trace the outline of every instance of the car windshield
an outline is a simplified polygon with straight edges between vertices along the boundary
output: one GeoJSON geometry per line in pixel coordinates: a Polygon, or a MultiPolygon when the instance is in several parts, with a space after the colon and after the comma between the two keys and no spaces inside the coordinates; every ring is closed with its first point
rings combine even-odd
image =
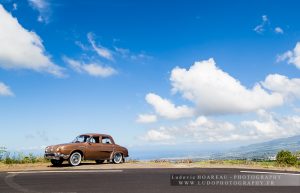
{"type": "Polygon", "coordinates": [[[80,143],[87,142],[89,138],[89,136],[87,135],[79,135],[81,136],[77,136],[72,142],[73,143],[80,143]]]}

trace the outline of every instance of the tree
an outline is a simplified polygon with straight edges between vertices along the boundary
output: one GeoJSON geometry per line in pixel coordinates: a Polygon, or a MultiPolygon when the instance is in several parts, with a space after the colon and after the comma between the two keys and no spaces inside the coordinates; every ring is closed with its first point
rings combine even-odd
{"type": "Polygon", "coordinates": [[[282,150],[278,152],[276,156],[276,162],[279,164],[284,165],[288,165],[295,166],[297,163],[297,157],[290,152],[291,151],[286,150],[282,150]]]}

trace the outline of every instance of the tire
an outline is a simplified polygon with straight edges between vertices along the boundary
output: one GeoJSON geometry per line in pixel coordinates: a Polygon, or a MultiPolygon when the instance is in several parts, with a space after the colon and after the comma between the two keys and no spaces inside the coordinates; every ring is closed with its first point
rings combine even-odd
{"type": "Polygon", "coordinates": [[[58,160],[52,159],[51,162],[53,166],[61,166],[61,165],[63,162],[63,160],[58,160]]]}
{"type": "Polygon", "coordinates": [[[82,155],[78,152],[73,152],[75,153],[72,153],[68,160],[69,164],[72,166],[76,166],[80,165],[82,159],[82,155]]]}
{"type": "Polygon", "coordinates": [[[114,154],[113,159],[113,163],[118,164],[122,162],[123,160],[123,155],[122,154],[117,152],[117,153],[114,154]]]}
{"type": "Polygon", "coordinates": [[[96,164],[100,164],[104,163],[105,160],[95,160],[96,162],[96,164]]]}

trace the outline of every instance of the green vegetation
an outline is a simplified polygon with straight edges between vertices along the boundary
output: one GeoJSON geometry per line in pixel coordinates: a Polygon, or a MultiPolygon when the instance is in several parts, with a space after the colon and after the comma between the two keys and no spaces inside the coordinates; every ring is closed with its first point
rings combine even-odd
{"type": "Polygon", "coordinates": [[[253,160],[243,159],[221,160],[204,160],[198,161],[187,159],[179,160],[175,161],[167,160],[161,159],[163,160],[154,160],[150,162],[159,163],[173,163],[177,164],[179,163],[192,164],[196,164],[200,166],[215,165],[223,165],[242,166],[270,168],[283,167],[300,168],[300,151],[298,152],[293,153],[289,151],[281,150],[283,151],[278,152],[276,158],[276,160],[263,160],[257,159],[253,160]]]}
{"type": "MultiPolygon", "coordinates": [[[[209,160],[197,161],[190,159],[184,159],[175,161],[167,160],[163,160],[165,159],[159,160],[160,159],[149,161],[155,163],[163,163],[186,164],[190,164],[207,165],[234,165],[251,166],[255,167],[255,166],[267,168],[278,167],[289,167],[300,168],[300,151],[293,153],[286,150],[282,150],[277,153],[276,160],[249,160],[243,159],[237,160],[239,159],[229,160],[209,160]]],[[[0,163],[5,164],[15,164],[38,163],[44,163],[49,162],[43,158],[45,157],[38,156],[31,154],[25,155],[22,153],[16,153],[10,154],[5,147],[0,147],[0,163]]],[[[139,163],[139,160],[130,159],[125,162],[130,163],[139,163]]]]}
{"type": "Polygon", "coordinates": [[[139,161],[135,159],[128,159],[127,158],[126,163],[138,163],[139,161]]]}
{"type": "Polygon", "coordinates": [[[174,163],[191,163],[195,162],[191,159],[184,159],[180,160],[178,160],[174,163]]]}
{"type": "Polygon", "coordinates": [[[298,163],[300,163],[297,159],[297,156],[291,152],[287,150],[281,150],[281,151],[277,153],[276,160],[276,161],[279,165],[290,166],[299,166],[300,164],[298,163]]]}
{"type": "Polygon", "coordinates": [[[10,151],[9,153],[5,147],[0,147],[0,163],[9,164],[18,164],[33,163],[37,163],[48,162],[44,158],[40,156],[36,156],[32,154],[25,155],[22,153],[17,153],[11,154],[10,151]]]}
{"type": "Polygon", "coordinates": [[[194,162],[201,165],[235,165],[252,166],[258,166],[266,168],[272,167],[276,167],[277,165],[276,161],[262,161],[244,160],[205,160],[207,161],[202,161],[194,162]]]}

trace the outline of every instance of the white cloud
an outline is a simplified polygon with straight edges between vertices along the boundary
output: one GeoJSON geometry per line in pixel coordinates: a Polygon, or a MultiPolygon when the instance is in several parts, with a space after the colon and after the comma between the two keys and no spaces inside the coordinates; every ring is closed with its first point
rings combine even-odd
{"type": "Polygon", "coordinates": [[[145,135],[140,138],[147,141],[178,144],[183,143],[194,143],[224,141],[237,140],[241,140],[245,137],[237,133],[237,129],[232,123],[226,122],[210,120],[207,117],[201,116],[196,119],[196,120],[186,124],[186,125],[181,126],[165,127],[161,127],[157,129],[152,129],[147,131],[145,135]]]}
{"type": "Polygon", "coordinates": [[[0,96],[14,96],[14,94],[7,85],[1,82],[0,83],[0,96]]]}
{"type": "Polygon", "coordinates": [[[275,33],[279,34],[283,34],[284,32],[282,28],[278,27],[276,27],[274,31],[275,31],[275,33]]]}
{"type": "Polygon", "coordinates": [[[173,103],[166,99],[164,99],[157,95],[153,93],[150,93],[146,95],[146,101],[153,106],[157,114],[163,117],[171,119],[176,119],[186,117],[190,117],[194,115],[194,111],[193,109],[188,107],[185,105],[179,106],[175,106],[173,103]]]}
{"type": "Polygon", "coordinates": [[[29,31],[21,26],[16,18],[13,18],[11,14],[6,11],[0,3],[0,6],[0,43],[0,67],[7,69],[27,69],[34,70],[40,72],[46,72],[58,76],[63,76],[63,69],[52,62],[49,56],[45,54],[45,50],[43,46],[41,38],[33,31],[29,31]]]}
{"type": "Polygon", "coordinates": [[[288,77],[282,75],[276,74],[271,74],[266,77],[266,78],[261,84],[267,89],[272,90],[270,91],[276,92],[281,94],[287,99],[300,99],[300,79],[298,78],[289,79],[288,77]]]}
{"type": "Polygon", "coordinates": [[[134,60],[139,60],[150,59],[153,57],[151,56],[150,56],[144,53],[132,53],[129,49],[117,47],[114,47],[114,48],[116,52],[117,53],[123,58],[134,60]]]}
{"type": "Polygon", "coordinates": [[[152,114],[140,114],[137,119],[136,122],[141,123],[153,123],[157,121],[157,116],[152,114]]]}
{"type": "Polygon", "coordinates": [[[129,49],[124,48],[114,47],[115,51],[121,55],[122,57],[127,58],[129,57],[131,52],[130,51],[129,49]]]}
{"type": "Polygon", "coordinates": [[[91,49],[90,48],[82,43],[81,41],[76,41],[74,42],[75,44],[76,45],[82,49],[83,51],[87,51],[91,49]]]}
{"type": "Polygon", "coordinates": [[[27,1],[31,4],[30,5],[39,10],[41,10],[45,9],[49,6],[49,2],[46,0],[29,0],[27,1]]]}
{"type": "Polygon", "coordinates": [[[281,117],[263,110],[259,110],[257,113],[257,119],[251,120],[247,120],[236,123],[233,123],[225,121],[219,121],[208,118],[204,116],[200,116],[195,120],[188,123],[182,126],[161,127],[157,129],[148,130],[141,138],[146,141],[151,141],[159,143],[171,143],[175,144],[186,143],[218,142],[248,141],[250,140],[255,141],[259,141],[291,136],[300,134],[300,116],[291,116],[281,117]]]}
{"type": "Polygon", "coordinates": [[[240,122],[241,127],[250,129],[252,134],[257,138],[268,139],[272,139],[276,138],[287,137],[299,134],[300,132],[300,117],[298,116],[291,116],[281,117],[277,116],[273,113],[269,113],[263,110],[259,110],[257,114],[258,114],[258,120],[244,121],[240,122]]]}
{"type": "Polygon", "coordinates": [[[263,15],[262,18],[262,23],[261,24],[256,26],[253,30],[258,33],[260,34],[264,32],[265,31],[265,27],[268,23],[269,25],[269,20],[267,16],[268,15],[263,15]]]}
{"type": "Polygon", "coordinates": [[[107,77],[116,74],[117,72],[116,70],[110,67],[106,67],[96,63],[90,63],[86,64],[81,62],[81,61],[74,60],[67,57],[63,57],[63,60],[68,64],[69,64],[72,69],[79,73],[83,73],[84,72],[92,76],[101,77],[107,77]]]}
{"type": "Polygon", "coordinates": [[[114,60],[113,56],[113,52],[110,49],[106,48],[103,46],[99,44],[97,45],[94,39],[94,37],[93,33],[89,32],[87,36],[89,41],[91,44],[93,48],[99,56],[104,58],[108,60],[114,60]]]}
{"type": "MultiPolygon", "coordinates": [[[[273,28],[271,28],[271,24],[269,19],[267,15],[263,15],[262,18],[261,24],[257,25],[253,30],[257,33],[259,34],[263,34],[266,31],[270,31],[272,30],[273,32],[273,28]]],[[[281,27],[277,26],[276,28],[275,26],[274,32],[277,34],[283,34],[284,32],[284,31],[281,27]]]]}
{"type": "Polygon", "coordinates": [[[294,49],[293,50],[289,50],[284,53],[283,54],[278,56],[277,58],[277,62],[286,61],[290,64],[291,64],[295,65],[299,70],[300,68],[300,42],[297,42],[297,43],[294,49]]]}
{"type": "Polygon", "coordinates": [[[17,3],[13,3],[13,11],[16,11],[18,8],[18,4],[17,3]]]}
{"type": "Polygon", "coordinates": [[[49,23],[50,19],[51,11],[50,4],[48,0],[28,0],[29,3],[31,7],[39,12],[39,14],[37,20],[40,22],[45,23],[49,23]]]}
{"type": "Polygon", "coordinates": [[[162,142],[169,143],[169,140],[174,139],[174,136],[172,136],[167,132],[165,132],[165,128],[161,127],[161,128],[157,130],[153,129],[149,130],[142,138],[143,140],[148,141],[157,141],[162,142]]]}
{"type": "Polygon", "coordinates": [[[183,68],[178,67],[172,70],[171,77],[170,79],[173,87],[173,91],[181,94],[185,98],[195,103],[199,112],[206,114],[222,114],[239,113],[252,112],[261,109],[266,109],[281,105],[283,104],[283,97],[278,93],[272,93],[270,94],[261,87],[260,84],[256,84],[253,88],[249,89],[242,85],[239,81],[217,67],[213,59],[203,60],[205,61],[196,62],[188,70],[183,68]]]}
{"type": "Polygon", "coordinates": [[[264,22],[268,22],[269,21],[267,15],[263,15],[262,18],[263,23],[264,22]]]}

